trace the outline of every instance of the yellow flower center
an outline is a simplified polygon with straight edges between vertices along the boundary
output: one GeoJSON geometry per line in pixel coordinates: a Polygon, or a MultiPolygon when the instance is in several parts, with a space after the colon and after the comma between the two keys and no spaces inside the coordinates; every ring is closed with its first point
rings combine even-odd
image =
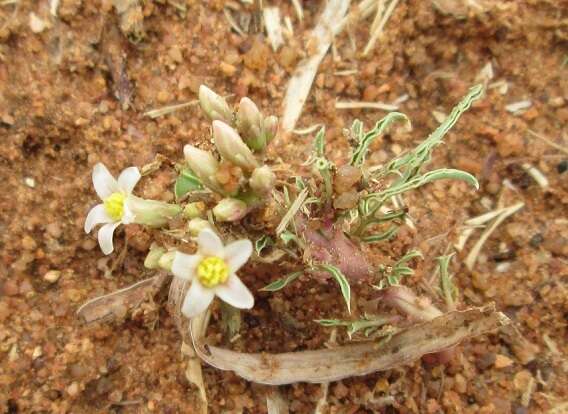
{"type": "Polygon", "coordinates": [[[213,257],[208,257],[201,261],[197,268],[197,276],[202,285],[208,288],[211,288],[223,283],[227,280],[229,274],[229,270],[228,266],[224,260],[218,257],[212,256],[213,257]]]}
{"type": "Polygon", "coordinates": [[[122,193],[117,192],[112,194],[104,200],[104,208],[107,214],[114,220],[119,220],[122,218],[124,211],[124,205],[126,196],[122,193]]]}

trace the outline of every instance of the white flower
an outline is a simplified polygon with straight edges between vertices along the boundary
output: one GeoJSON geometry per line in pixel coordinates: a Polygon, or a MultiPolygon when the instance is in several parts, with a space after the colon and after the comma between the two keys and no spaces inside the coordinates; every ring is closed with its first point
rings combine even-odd
{"type": "Polygon", "coordinates": [[[191,285],[186,295],[182,308],[182,312],[186,317],[191,318],[201,313],[207,309],[215,295],[232,306],[241,309],[251,309],[254,304],[254,297],[236,274],[239,268],[247,262],[252,252],[252,244],[250,240],[244,239],[233,242],[225,246],[215,232],[210,229],[205,229],[198,234],[198,252],[193,256],[176,251],[171,270],[175,277],[191,281],[191,285]]]}
{"type": "Polygon", "coordinates": [[[113,177],[105,166],[101,163],[97,163],[93,170],[92,178],[95,190],[97,194],[103,203],[97,205],[91,209],[86,218],[84,228],[87,234],[98,224],[105,224],[99,229],[98,236],[98,242],[104,254],[109,255],[113,250],[113,234],[115,229],[121,224],[133,223],[135,215],[129,205],[133,190],[141,176],[137,167],[129,167],[122,171],[117,180],[113,177]]]}

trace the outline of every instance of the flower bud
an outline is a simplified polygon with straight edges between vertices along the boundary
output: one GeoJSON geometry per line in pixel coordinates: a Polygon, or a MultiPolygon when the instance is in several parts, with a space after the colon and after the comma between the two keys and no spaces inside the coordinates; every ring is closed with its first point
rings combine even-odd
{"type": "Polygon", "coordinates": [[[278,131],[278,118],[275,116],[269,116],[264,119],[263,124],[263,131],[265,136],[266,144],[267,145],[276,135],[278,131]]]}
{"type": "Polygon", "coordinates": [[[240,102],[236,118],[236,124],[238,132],[239,132],[248,146],[254,150],[262,150],[266,144],[262,131],[262,124],[263,120],[260,112],[254,102],[245,96],[240,102]]]}
{"type": "Polygon", "coordinates": [[[246,203],[240,200],[232,198],[224,198],[213,208],[213,212],[217,220],[224,222],[227,222],[239,220],[245,216],[248,212],[248,208],[246,203]]]}
{"type": "Polygon", "coordinates": [[[199,100],[201,107],[203,110],[211,120],[221,120],[231,124],[233,115],[232,111],[224,98],[223,98],[204,85],[201,85],[199,89],[199,100]]]}
{"type": "Polygon", "coordinates": [[[187,163],[190,168],[198,177],[204,185],[213,190],[220,193],[224,193],[215,176],[218,169],[218,162],[210,152],[204,151],[188,144],[184,146],[184,155],[187,163]]]}
{"type": "Polygon", "coordinates": [[[190,220],[187,225],[187,230],[191,236],[196,237],[197,237],[199,233],[203,230],[207,229],[211,229],[211,225],[210,224],[207,220],[197,217],[190,220]]]}
{"type": "Polygon", "coordinates": [[[265,165],[254,170],[249,181],[249,184],[253,191],[258,194],[266,194],[271,191],[274,186],[276,180],[276,176],[269,166],[265,165]]]}
{"type": "Polygon", "coordinates": [[[222,157],[228,161],[248,171],[252,170],[258,166],[258,163],[253,154],[235,130],[225,123],[220,121],[213,121],[213,127],[214,141],[217,148],[222,157]]]}
{"type": "Polygon", "coordinates": [[[149,269],[157,269],[159,266],[159,261],[162,256],[166,253],[166,249],[155,244],[152,244],[148,253],[144,261],[144,266],[149,269]]]}
{"type": "Polygon", "coordinates": [[[171,272],[173,261],[175,257],[176,252],[177,251],[173,250],[167,252],[161,256],[158,262],[160,268],[171,272]]]}
{"type": "Polygon", "coordinates": [[[193,202],[186,205],[183,211],[184,218],[191,219],[203,216],[202,215],[205,211],[206,207],[204,203],[200,201],[201,202],[193,202]]]}
{"type": "Polygon", "coordinates": [[[148,200],[137,197],[133,195],[129,195],[127,201],[126,201],[128,208],[134,217],[133,222],[139,224],[155,227],[160,227],[166,224],[177,215],[181,213],[182,209],[181,207],[175,204],[171,204],[155,200],[148,200]]]}

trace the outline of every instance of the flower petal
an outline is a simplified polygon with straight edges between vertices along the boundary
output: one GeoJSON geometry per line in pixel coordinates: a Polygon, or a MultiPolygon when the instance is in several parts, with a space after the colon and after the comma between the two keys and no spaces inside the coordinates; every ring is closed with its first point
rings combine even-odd
{"type": "Polygon", "coordinates": [[[109,217],[104,208],[104,204],[98,204],[91,209],[88,214],[85,221],[84,227],[85,233],[90,233],[93,228],[98,224],[102,224],[111,223],[115,220],[109,217]]]}
{"type": "Polygon", "coordinates": [[[231,243],[225,246],[225,259],[232,274],[239,270],[239,268],[245,264],[251,256],[253,248],[251,241],[247,239],[243,239],[231,243]]]}
{"type": "Polygon", "coordinates": [[[123,214],[121,220],[122,224],[129,224],[134,222],[136,217],[134,213],[130,207],[129,203],[127,199],[123,206],[123,214]]]}
{"type": "Polygon", "coordinates": [[[103,200],[108,197],[113,193],[118,191],[119,187],[117,182],[107,169],[105,165],[101,163],[97,163],[93,169],[92,178],[94,187],[96,192],[99,197],[103,200]]]}
{"type": "Polygon", "coordinates": [[[221,299],[234,307],[241,309],[251,309],[254,305],[254,298],[251,292],[235,274],[231,274],[228,280],[225,284],[215,287],[215,294],[221,298],[221,299]]]}
{"type": "Polygon", "coordinates": [[[175,276],[181,279],[188,280],[192,280],[195,273],[196,268],[201,261],[203,256],[197,254],[195,255],[190,255],[182,253],[178,251],[175,255],[173,261],[171,270],[174,275],[175,276]]]}
{"type": "Polygon", "coordinates": [[[217,234],[213,230],[209,229],[204,229],[199,233],[198,238],[198,244],[200,253],[206,256],[212,256],[223,257],[224,248],[221,240],[217,234]]]}
{"type": "Polygon", "coordinates": [[[210,304],[214,297],[214,291],[206,288],[201,285],[197,279],[193,279],[191,286],[187,293],[182,306],[182,312],[186,317],[191,318],[205,311],[210,304]]]}
{"type": "Polygon", "coordinates": [[[129,167],[122,171],[118,178],[118,184],[121,190],[122,190],[128,194],[130,194],[141,177],[138,167],[129,167]]]}
{"type": "Polygon", "coordinates": [[[101,227],[98,232],[98,241],[102,251],[106,255],[112,253],[113,249],[113,235],[114,231],[118,226],[121,222],[112,223],[106,224],[101,227]]]}

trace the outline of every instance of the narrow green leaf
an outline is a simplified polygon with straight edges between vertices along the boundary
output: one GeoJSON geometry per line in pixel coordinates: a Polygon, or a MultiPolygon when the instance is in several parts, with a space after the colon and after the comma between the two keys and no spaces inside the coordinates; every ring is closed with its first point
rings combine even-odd
{"type": "Polygon", "coordinates": [[[316,322],[322,325],[323,326],[329,327],[336,326],[346,326],[346,322],[338,319],[322,319],[318,320],[313,320],[316,322]]]}
{"type": "Polygon", "coordinates": [[[411,250],[408,252],[401,258],[395,263],[394,267],[396,267],[408,262],[414,258],[423,258],[423,257],[422,253],[418,250],[411,250]]]}
{"type": "Polygon", "coordinates": [[[398,231],[399,227],[397,226],[393,226],[390,228],[382,233],[373,234],[368,236],[362,237],[361,240],[362,241],[366,243],[371,243],[383,241],[388,240],[395,236],[398,231]]]}
{"type": "MultiPolygon", "coordinates": [[[[410,125],[410,121],[408,117],[402,113],[398,112],[391,112],[376,123],[374,128],[368,131],[359,141],[358,147],[354,151],[350,160],[350,164],[354,166],[362,166],[365,161],[368,150],[369,147],[376,138],[382,135],[391,124],[397,121],[406,121],[408,125],[410,125]]],[[[362,124],[354,124],[354,127],[360,136],[362,133],[362,124]]]]}
{"type": "Polygon", "coordinates": [[[319,157],[325,157],[325,127],[322,127],[316,135],[315,139],[314,140],[314,151],[316,156],[319,157]]]}
{"type": "Polygon", "coordinates": [[[174,191],[176,199],[179,199],[188,193],[192,191],[199,190],[203,188],[201,182],[198,177],[194,175],[192,171],[188,169],[183,169],[178,177],[175,182],[174,191]]]}
{"type": "Polygon", "coordinates": [[[327,327],[335,327],[339,326],[346,327],[349,338],[359,331],[364,330],[365,337],[380,327],[390,323],[391,322],[390,318],[366,316],[364,318],[357,320],[353,320],[325,319],[315,320],[315,322],[327,327]]]}
{"type": "Polygon", "coordinates": [[[263,236],[256,240],[255,243],[255,249],[256,253],[260,256],[262,250],[274,244],[273,240],[268,236],[267,235],[263,235],[263,236]]]}
{"type": "Polygon", "coordinates": [[[338,268],[332,265],[326,264],[321,264],[316,266],[317,270],[322,270],[328,272],[338,283],[349,313],[351,313],[350,307],[351,293],[351,289],[348,280],[338,268]]]}
{"type": "Polygon", "coordinates": [[[363,122],[357,119],[353,121],[351,129],[351,137],[356,141],[354,142],[360,143],[362,140],[364,136],[364,126],[363,122]]]}
{"type": "Polygon", "coordinates": [[[298,176],[296,176],[295,179],[295,183],[296,187],[298,190],[299,191],[304,190],[302,189],[306,188],[306,185],[302,178],[298,176]]]}
{"type": "Polygon", "coordinates": [[[455,169],[440,169],[425,173],[421,178],[420,186],[421,185],[438,180],[445,179],[459,180],[464,181],[475,188],[477,191],[479,188],[479,184],[476,178],[472,175],[464,171],[455,169]]]}
{"type": "Polygon", "coordinates": [[[297,242],[298,239],[296,235],[289,231],[284,231],[280,236],[280,237],[286,246],[287,245],[292,241],[297,242]]]}
{"type": "Polygon", "coordinates": [[[392,160],[373,177],[378,179],[394,172],[403,170],[404,174],[400,181],[405,182],[417,175],[422,167],[429,162],[432,151],[436,146],[440,144],[447,133],[455,124],[464,112],[470,108],[473,102],[480,98],[484,93],[483,85],[476,85],[470,89],[468,93],[453,109],[447,118],[429,136],[412,151],[392,160]]]}
{"type": "Polygon", "coordinates": [[[300,271],[298,271],[289,274],[283,278],[279,279],[260,289],[262,291],[267,291],[272,292],[280,290],[295,280],[304,273],[300,271]]]}
{"type": "Polygon", "coordinates": [[[453,281],[453,276],[449,274],[449,271],[448,271],[451,258],[456,254],[454,253],[444,256],[437,257],[439,263],[440,275],[440,288],[442,292],[444,298],[449,309],[453,308],[458,295],[458,290],[453,281]]]}

